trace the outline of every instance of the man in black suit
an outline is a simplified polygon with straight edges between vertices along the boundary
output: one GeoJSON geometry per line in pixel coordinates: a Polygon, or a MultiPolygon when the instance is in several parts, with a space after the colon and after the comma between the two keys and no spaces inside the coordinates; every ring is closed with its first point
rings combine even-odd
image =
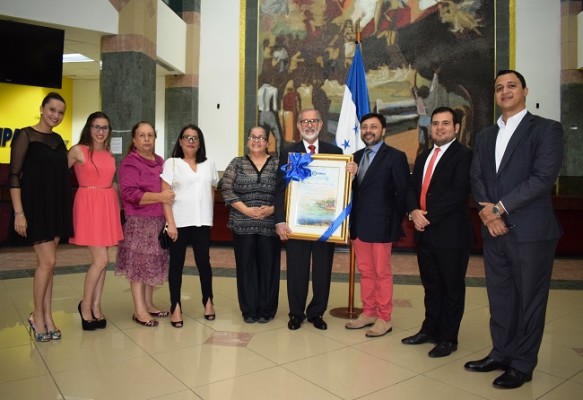
{"type": "Polygon", "coordinates": [[[318,137],[323,124],[320,114],[316,109],[307,109],[300,112],[297,127],[303,140],[281,151],[280,164],[275,200],[275,215],[276,231],[282,241],[286,241],[287,281],[288,300],[290,309],[288,327],[291,330],[299,329],[305,317],[318,329],[324,330],[328,327],[322,316],[327,309],[330,287],[332,266],[335,247],[333,243],[314,241],[288,239],[288,234],[292,232],[286,222],[285,209],[285,196],[286,184],[280,167],[288,163],[288,156],[290,152],[301,153],[311,153],[342,154],[342,150],[336,146],[319,140],[318,137]],[[312,277],[313,297],[306,310],[310,271],[310,258],[312,265],[312,277]]]}
{"type": "Polygon", "coordinates": [[[489,354],[483,359],[466,363],[465,368],[472,371],[485,372],[501,369],[504,373],[492,382],[496,388],[516,388],[531,380],[542,339],[555,250],[562,231],[552,205],[551,192],[560,170],[563,157],[563,130],[560,123],[530,114],[526,109],[526,98],[528,91],[524,77],[514,70],[499,71],[495,83],[495,100],[502,113],[496,125],[487,128],[477,135],[470,175],[472,195],[481,208],[479,215],[483,223],[482,229],[485,271],[490,310],[490,329],[493,347],[489,354]]]}
{"type": "Polygon", "coordinates": [[[470,191],[470,181],[469,174],[472,156],[472,151],[457,141],[460,125],[457,114],[450,107],[438,107],[431,114],[430,136],[434,144],[433,148],[422,153],[416,158],[407,196],[407,208],[409,212],[409,219],[414,223],[416,247],[420,276],[424,289],[425,318],[419,333],[402,339],[403,344],[415,345],[428,342],[436,342],[435,347],[427,354],[431,357],[444,357],[457,350],[459,328],[464,313],[465,297],[465,279],[472,240],[472,228],[469,216],[468,202],[470,191]]]}
{"type": "Polygon", "coordinates": [[[398,241],[403,234],[402,221],[405,211],[405,198],[409,176],[409,167],[405,153],[387,145],[383,141],[386,130],[386,121],[383,115],[370,113],[361,118],[361,137],[367,148],[358,151],[354,154],[355,162],[359,164],[357,176],[352,185],[353,194],[350,227],[350,234],[357,259],[357,263],[360,274],[361,298],[363,305],[363,311],[357,319],[346,324],[346,329],[359,329],[373,325],[366,333],[366,337],[380,337],[392,331],[391,319],[392,309],[393,280],[390,261],[392,246],[392,242],[398,241]]]}

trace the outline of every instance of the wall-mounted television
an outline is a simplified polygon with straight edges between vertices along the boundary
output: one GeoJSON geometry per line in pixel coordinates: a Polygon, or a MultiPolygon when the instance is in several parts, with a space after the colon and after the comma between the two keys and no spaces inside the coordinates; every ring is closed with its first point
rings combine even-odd
{"type": "Polygon", "coordinates": [[[64,46],[64,30],[14,22],[0,19],[0,37],[1,47],[0,58],[0,82],[52,88],[61,88],[62,84],[63,54],[64,46]]]}

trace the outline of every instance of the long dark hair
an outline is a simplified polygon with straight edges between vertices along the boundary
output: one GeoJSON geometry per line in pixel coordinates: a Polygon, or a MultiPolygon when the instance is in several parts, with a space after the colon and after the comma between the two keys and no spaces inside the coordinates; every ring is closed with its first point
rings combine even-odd
{"type": "Polygon", "coordinates": [[[44,98],[41,104],[41,107],[43,107],[47,104],[52,100],[57,100],[63,103],[63,104],[67,104],[66,103],[64,99],[59,93],[55,92],[49,92],[44,98]]]}
{"type": "Polygon", "coordinates": [[[106,114],[100,111],[96,111],[89,115],[85,124],[81,132],[80,138],[78,144],[87,146],[89,149],[89,156],[92,163],[97,169],[93,161],[94,145],[91,135],[91,127],[94,121],[99,118],[102,118],[107,120],[109,126],[109,130],[107,138],[104,143],[104,150],[110,150],[111,134],[112,129],[110,119],[106,114]]]}
{"type": "Polygon", "coordinates": [[[199,127],[193,124],[189,124],[182,128],[174,146],[171,157],[184,158],[184,153],[180,145],[180,141],[185,131],[189,129],[195,130],[197,132],[199,139],[199,148],[195,155],[195,160],[197,163],[201,163],[207,160],[206,154],[206,150],[203,132],[199,127]]]}

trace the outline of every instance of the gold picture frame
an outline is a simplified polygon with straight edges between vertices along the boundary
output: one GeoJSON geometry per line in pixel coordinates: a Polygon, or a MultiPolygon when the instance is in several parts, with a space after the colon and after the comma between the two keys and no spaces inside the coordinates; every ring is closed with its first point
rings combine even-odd
{"type": "Polygon", "coordinates": [[[302,180],[290,180],[286,190],[286,222],[293,233],[287,236],[292,239],[316,241],[324,241],[342,244],[347,244],[349,237],[349,221],[352,177],[346,170],[347,163],[353,160],[353,156],[349,154],[315,154],[311,156],[312,160],[307,167],[310,171],[310,176],[302,180]]]}

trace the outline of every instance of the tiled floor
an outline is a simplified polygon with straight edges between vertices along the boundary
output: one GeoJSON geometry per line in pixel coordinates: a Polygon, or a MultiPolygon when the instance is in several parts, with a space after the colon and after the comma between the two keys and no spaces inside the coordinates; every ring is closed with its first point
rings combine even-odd
{"type": "MultiPolygon", "coordinates": [[[[157,328],[142,327],[131,321],[132,305],[128,282],[110,272],[107,277],[103,307],[109,321],[105,331],[82,332],[76,307],[81,295],[87,251],[64,245],[59,252],[59,267],[54,279],[54,306],[56,322],[63,332],[63,340],[38,344],[30,340],[25,327],[26,318],[31,309],[31,268],[35,264],[30,249],[0,249],[0,347],[0,399],[7,399],[108,399],[254,399],[380,399],[555,399],[559,400],[580,399],[583,388],[583,259],[557,259],[553,287],[570,287],[551,291],[544,339],[533,381],[516,390],[506,391],[494,389],[491,384],[497,373],[471,373],[463,369],[464,362],[487,355],[490,344],[488,329],[488,310],[480,257],[473,257],[468,275],[474,284],[467,291],[466,311],[461,329],[459,350],[448,357],[435,360],[426,356],[432,345],[406,346],[399,343],[402,337],[417,332],[423,316],[423,289],[416,283],[415,258],[412,254],[395,254],[393,261],[396,277],[394,331],[383,338],[367,339],[362,331],[347,331],[343,326],[346,321],[327,315],[328,331],[319,331],[306,322],[297,332],[287,330],[287,303],[285,281],[281,285],[279,314],[269,324],[244,324],[240,316],[232,267],[232,249],[212,248],[211,259],[216,272],[214,281],[216,322],[203,319],[198,276],[185,274],[183,286],[184,329],[173,329],[166,317],[157,328]]],[[[347,306],[348,285],[346,281],[347,254],[337,253],[329,309],[347,306]]],[[[159,306],[169,307],[167,285],[155,293],[159,306]]]]}

